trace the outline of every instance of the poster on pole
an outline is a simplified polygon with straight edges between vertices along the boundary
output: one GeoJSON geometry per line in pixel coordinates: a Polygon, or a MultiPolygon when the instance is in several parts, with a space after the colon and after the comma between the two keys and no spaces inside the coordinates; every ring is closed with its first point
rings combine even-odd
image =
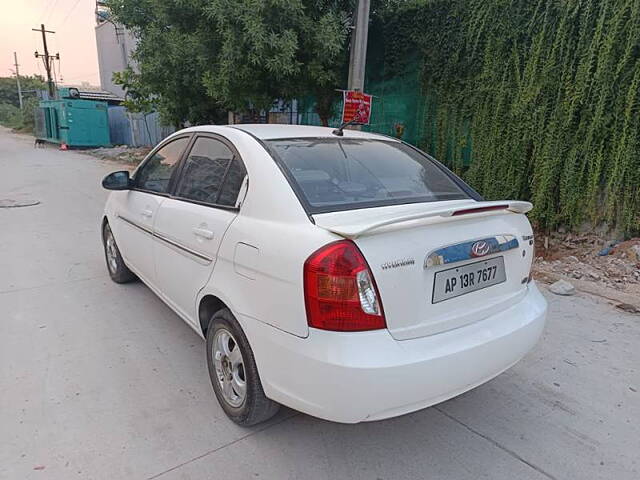
{"type": "Polygon", "coordinates": [[[342,123],[347,123],[353,121],[354,124],[369,125],[372,102],[372,96],[358,91],[350,90],[345,90],[343,93],[343,102],[342,123]]]}

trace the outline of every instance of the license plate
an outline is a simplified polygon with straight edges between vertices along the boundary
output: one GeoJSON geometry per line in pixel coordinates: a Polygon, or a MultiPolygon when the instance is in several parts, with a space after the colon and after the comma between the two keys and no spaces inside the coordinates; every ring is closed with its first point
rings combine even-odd
{"type": "Polygon", "coordinates": [[[489,259],[452,268],[435,273],[432,303],[436,303],[501,283],[505,282],[506,278],[503,256],[489,259]]]}

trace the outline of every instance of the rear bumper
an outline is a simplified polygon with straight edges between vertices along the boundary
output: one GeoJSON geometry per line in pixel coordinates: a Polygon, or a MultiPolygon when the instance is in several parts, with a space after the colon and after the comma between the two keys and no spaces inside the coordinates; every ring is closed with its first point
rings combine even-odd
{"type": "Polygon", "coordinates": [[[346,423],[376,420],[397,416],[427,407],[458,395],[491,379],[517,362],[535,345],[543,330],[547,308],[546,301],[532,281],[525,297],[517,304],[484,320],[453,330],[417,339],[397,341],[386,331],[341,333],[310,329],[309,338],[295,337],[252,319],[242,318],[241,322],[252,345],[266,395],[279,403],[320,418],[346,423]]]}

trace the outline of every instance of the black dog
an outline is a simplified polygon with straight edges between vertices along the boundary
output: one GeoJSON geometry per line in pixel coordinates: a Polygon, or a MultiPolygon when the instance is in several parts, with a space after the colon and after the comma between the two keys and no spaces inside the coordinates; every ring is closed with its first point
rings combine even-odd
{"type": "Polygon", "coordinates": [[[34,144],[34,148],[38,148],[39,147],[44,148],[46,144],[46,141],[42,139],[36,138],[35,139],[34,144]]]}

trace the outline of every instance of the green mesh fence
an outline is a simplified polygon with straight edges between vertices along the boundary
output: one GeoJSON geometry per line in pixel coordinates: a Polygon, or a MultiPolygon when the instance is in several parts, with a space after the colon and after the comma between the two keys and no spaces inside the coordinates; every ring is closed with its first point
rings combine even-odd
{"type": "Polygon", "coordinates": [[[436,95],[432,92],[425,92],[422,83],[422,62],[417,53],[404,55],[384,50],[391,48],[386,42],[386,36],[376,36],[370,45],[367,60],[368,64],[365,91],[374,95],[371,122],[364,130],[398,137],[407,142],[418,146],[452,168],[459,170],[469,165],[472,157],[471,150],[470,121],[466,119],[459,119],[454,107],[439,105],[436,95]]]}
{"type": "MultiPolygon", "coordinates": [[[[367,79],[365,92],[374,96],[370,121],[370,125],[363,127],[363,130],[393,136],[397,136],[410,143],[417,145],[423,143],[424,128],[425,98],[420,94],[419,73],[416,62],[414,70],[406,74],[388,79],[367,79]]],[[[298,123],[308,125],[320,125],[320,120],[315,110],[314,97],[306,97],[298,100],[298,123]]],[[[342,100],[340,92],[336,92],[336,100],[335,113],[329,122],[330,126],[335,127],[340,125],[342,109],[342,100]]]]}
{"type": "MultiPolygon", "coordinates": [[[[374,20],[370,26],[364,92],[374,95],[370,123],[363,130],[396,137],[419,147],[459,173],[466,169],[472,161],[471,122],[469,118],[465,118],[457,105],[440,104],[434,91],[425,91],[423,84],[423,72],[424,60],[420,52],[407,42],[405,36],[396,34],[396,29],[407,23],[394,24],[374,20]]],[[[303,124],[320,125],[320,119],[315,112],[314,98],[308,97],[298,101],[298,121],[303,124]]],[[[339,126],[341,119],[342,101],[341,94],[336,92],[335,114],[330,121],[330,126],[339,126]]]]}
{"type": "MultiPolygon", "coordinates": [[[[365,92],[374,96],[370,122],[363,130],[396,137],[421,148],[434,156],[451,168],[459,170],[469,165],[472,158],[470,127],[470,120],[460,121],[454,107],[441,108],[434,93],[424,92],[422,85],[421,62],[418,54],[415,53],[399,57],[386,51],[386,39],[374,25],[367,54],[367,64],[365,92]]],[[[316,113],[313,96],[299,99],[298,108],[298,123],[310,125],[320,125],[320,119],[316,113]]],[[[335,113],[328,124],[333,127],[339,126],[341,119],[342,100],[340,92],[336,92],[336,102],[335,113]]]]}
{"type": "MultiPolygon", "coordinates": [[[[320,117],[315,111],[315,100],[313,96],[309,96],[298,99],[298,123],[304,125],[321,125],[320,117]]],[[[339,126],[341,122],[341,110],[342,102],[338,102],[339,92],[336,92],[336,98],[335,113],[329,121],[329,126],[334,128],[339,126]]]]}

